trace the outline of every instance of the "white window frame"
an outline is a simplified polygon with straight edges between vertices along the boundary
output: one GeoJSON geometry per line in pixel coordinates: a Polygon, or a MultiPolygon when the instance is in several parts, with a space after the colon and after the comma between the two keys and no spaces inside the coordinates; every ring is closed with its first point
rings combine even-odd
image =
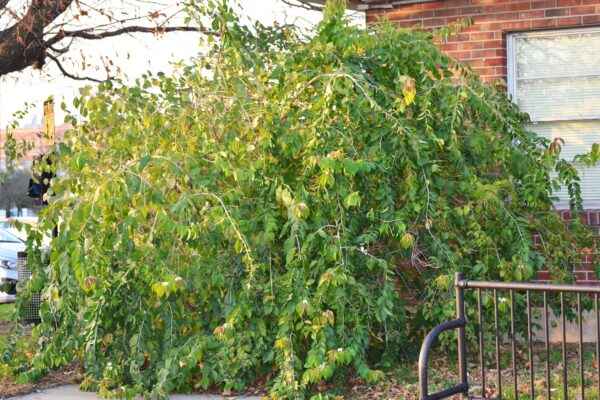
{"type": "MultiPolygon", "coordinates": [[[[507,84],[508,92],[513,103],[518,104],[517,93],[517,73],[515,43],[516,39],[526,37],[538,37],[561,36],[569,34],[575,34],[592,32],[596,33],[600,33],[600,26],[592,26],[594,27],[571,28],[521,32],[507,33],[507,84]]],[[[567,119],[545,118],[541,118],[536,120],[532,120],[532,123],[543,122],[566,121],[600,120],[600,114],[596,115],[581,117],[575,117],[567,119]]],[[[599,75],[562,75],[556,78],[570,78],[597,76],[599,75]]]]}
{"type": "MultiPolygon", "coordinates": [[[[596,33],[600,33],[600,26],[593,26],[593,27],[567,28],[547,30],[507,33],[507,85],[508,93],[513,103],[518,104],[517,91],[517,81],[516,48],[515,41],[520,38],[527,37],[542,37],[559,36],[571,34],[576,34],[592,32],[596,33]]],[[[541,122],[581,121],[600,120],[600,114],[581,117],[575,117],[567,119],[563,118],[542,118],[530,121],[534,125],[541,122]]],[[[600,199],[584,200],[584,209],[593,209],[600,208],[600,199]]],[[[559,209],[568,209],[568,202],[561,200],[554,204],[559,209]]],[[[578,77],[597,76],[599,75],[564,75],[559,78],[578,77]]]]}

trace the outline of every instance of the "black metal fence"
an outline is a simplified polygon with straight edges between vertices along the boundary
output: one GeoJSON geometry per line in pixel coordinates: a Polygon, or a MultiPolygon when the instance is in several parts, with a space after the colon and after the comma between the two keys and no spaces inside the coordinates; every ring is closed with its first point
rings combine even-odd
{"type": "MultiPolygon", "coordinates": [[[[21,311],[20,317],[21,321],[27,324],[37,324],[41,322],[40,314],[41,302],[41,293],[33,293],[27,304],[21,311]]],[[[27,265],[27,252],[18,252],[17,256],[18,272],[18,278],[22,285],[28,279],[30,279],[31,275],[31,271],[27,265]]]]}
{"type": "Polygon", "coordinates": [[[434,400],[447,398],[456,394],[466,399],[494,399],[486,396],[486,361],[484,351],[484,328],[485,324],[482,307],[482,291],[491,291],[493,298],[494,333],[495,341],[494,346],[496,374],[495,391],[497,400],[502,399],[501,348],[505,337],[500,335],[498,305],[499,291],[508,291],[510,307],[510,331],[507,336],[510,343],[512,382],[514,400],[520,399],[518,386],[519,378],[517,359],[517,345],[519,341],[527,343],[529,368],[528,396],[533,400],[543,396],[549,400],[557,397],[557,389],[564,400],[568,400],[568,372],[566,316],[571,311],[565,300],[565,294],[572,293],[576,295],[576,315],[578,331],[578,366],[579,394],[577,399],[585,400],[586,390],[584,371],[584,346],[582,304],[582,297],[591,298],[596,317],[595,366],[598,382],[597,395],[600,399],[600,306],[599,299],[600,287],[592,286],[558,284],[473,281],[464,279],[461,273],[457,273],[455,282],[456,300],[456,319],[437,326],[426,337],[421,348],[419,363],[419,381],[420,399],[425,400],[434,400]],[[430,395],[428,389],[428,358],[433,345],[440,334],[450,330],[458,330],[458,385],[430,395]],[[478,325],[477,336],[481,391],[478,395],[470,395],[470,385],[467,373],[467,319],[465,315],[465,298],[464,293],[466,289],[476,289],[478,325]],[[552,388],[550,354],[549,293],[555,293],[559,296],[562,337],[561,346],[562,354],[562,372],[561,387],[552,388]],[[534,346],[532,311],[532,292],[543,297],[542,316],[542,331],[545,355],[545,387],[542,393],[536,393],[534,381],[535,377],[534,346]],[[526,299],[526,315],[527,323],[526,334],[519,340],[515,326],[515,292],[525,293],[526,299]]]}

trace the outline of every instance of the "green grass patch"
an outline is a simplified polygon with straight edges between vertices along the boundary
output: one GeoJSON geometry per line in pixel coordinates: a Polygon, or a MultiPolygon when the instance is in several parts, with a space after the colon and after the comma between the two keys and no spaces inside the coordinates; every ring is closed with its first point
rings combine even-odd
{"type": "Polygon", "coordinates": [[[14,312],[14,305],[12,304],[0,304],[0,323],[5,322],[9,322],[14,312]]]}
{"type": "Polygon", "coordinates": [[[2,356],[6,346],[15,346],[15,350],[12,355],[10,363],[5,363],[4,360],[0,359],[0,382],[7,384],[11,383],[16,383],[17,378],[15,370],[22,370],[25,365],[32,359],[32,349],[34,345],[34,341],[31,336],[22,336],[16,343],[12,343],[8,334],[0,334],[0,356],[2,356]]]}
{"type": "Polygon", "coordinates": [[[13,345],[9,339],[11,321],[15,308],[13,304],[0,304],[0,381],[6,384],[15,381],[16,377],[13,371],[13,368],[16,363],[24,363],[27,358],[27,350],[31,347],[32,341],[30,336],[24,336],[16,345],[16,350],[13,355],[13,359],[10,365],[5,363],[2,358],[4,351],[8,349],[7,347],[13,345]]]}
{"type": "MultiPolygon", "coordinates": [[[[12,372],[8,365],[7,365],[2,362],[0,362],[0,381],[9,381],[14,380],[14,377],[12,372]]],[[[2,335],[0,335],[0,349],[4,349],[6,344],[6,336],[2,335]]]]}

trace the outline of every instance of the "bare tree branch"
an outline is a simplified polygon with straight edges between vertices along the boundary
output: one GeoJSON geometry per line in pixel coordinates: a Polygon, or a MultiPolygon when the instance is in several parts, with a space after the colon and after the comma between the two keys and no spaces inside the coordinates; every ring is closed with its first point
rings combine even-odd
{"type": "Polygon", "coordinates": [[[322,12],[324,10],[324,6],[317,5],[312,2],[308,0],[282,0],[283,3],[294,7],[299,7],[307,10],[314,11],[322,12]]]}
{"type": "Polygon", "coordinates": [[[54,53],[59,54],[64,54],[70,51],[71,45],[73,44],[74,40],[75,39],[71,39],[71,40],[67,45],[62,48],[58,49],[52,46],[48,46],[48,49],[52,50],[54,53]]]}
{"type": "Polygon", "coordinates": [[[51,46],[65,38],[79,38],[89,40],[97,40],[132,33],[146,33],[161,34],[169,32],[196,32],[208,35],[219,35],[216,32],[200,28],[185,26],[157,27],[129,26],[111,31],[96,32],[92,29],[79,30],[75,31],[59,31],[56,35],[45,42],[44,45],[47,47],[51,46]]]}
{"type": "Polygon", "coordinates": [[[52,60],[57,66],[63,75],[71,79],[78,80],[85,80],[100,83],[103,81],[90,77],[83,77],[77,76],[66,71],[58,59],[58,58],[52,55],[47,53],[46,56],[52,60]]]}
{"type": "MultiPolygon", "coordinates": [[[[173,16],[181,12],[180,8],[169,18],[167,8],[151,11],[146,16],[140,15],[133,17],[124,11],[121,18],[115,18],[111,9],[101,8],[106,3],[101,0],[94,0],[101,6],[87,5],[84,9],[82,0],[28,0],[28,5],[22,14],[11,13],[11,25],[4,29],[0,28],[0,76],[19,71],[31,66],[37,69],[42,68],[48,58],[58,65],[62,73],[73,79],[82,79],[66,71],[57,57],[69,53],[73,39],[97,40],[135,33],[149,33],[157,35],[170,32],[197,32],[204,35],[218,35],[218,33],[202,27],[190,26],[178,26],[174,23],[167,27],[173,16]],[[89,19],[94,26],[87,28],[67,28],[71,26],[82,26],[80,18],[88,16],[90,9],[109,18],[110,23],[99,22],[95,19],[89,19]],[[146,26],[140,21],[146,18],[155,20],[163,16],[167,19],[156,26],[146,26]],[[70,40],[68,43],[58,43],[64,40],[70,40]]],[[[0,0],[0,13],[12,11],[7,5],[11,0],[0,0]]],[[[134,0],[139,3],[152,2],[152,0],[134,0]]],[[[94,79],[82,78],[86,80],[98,81],[94,79]]]]}

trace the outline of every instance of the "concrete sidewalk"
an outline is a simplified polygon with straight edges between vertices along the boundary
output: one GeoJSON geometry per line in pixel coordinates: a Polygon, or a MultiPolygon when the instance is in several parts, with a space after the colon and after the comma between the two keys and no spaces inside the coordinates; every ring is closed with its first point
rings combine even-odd
{"type": "MultiPolygon", "coordinates": [[[[45,390],[41,392],[19,397],[10,398],[9,400],[97,400],[98,398],[95,393],[90,393],[80,392],[77,385],[69,385],[51,389],[45,390]]],[[[225,397],[213,395],[172,395],[170,399],[177,400],[221,400],[225,399],[248,400],[259,400],[261,397],[251,396],[225,397]]]]}

